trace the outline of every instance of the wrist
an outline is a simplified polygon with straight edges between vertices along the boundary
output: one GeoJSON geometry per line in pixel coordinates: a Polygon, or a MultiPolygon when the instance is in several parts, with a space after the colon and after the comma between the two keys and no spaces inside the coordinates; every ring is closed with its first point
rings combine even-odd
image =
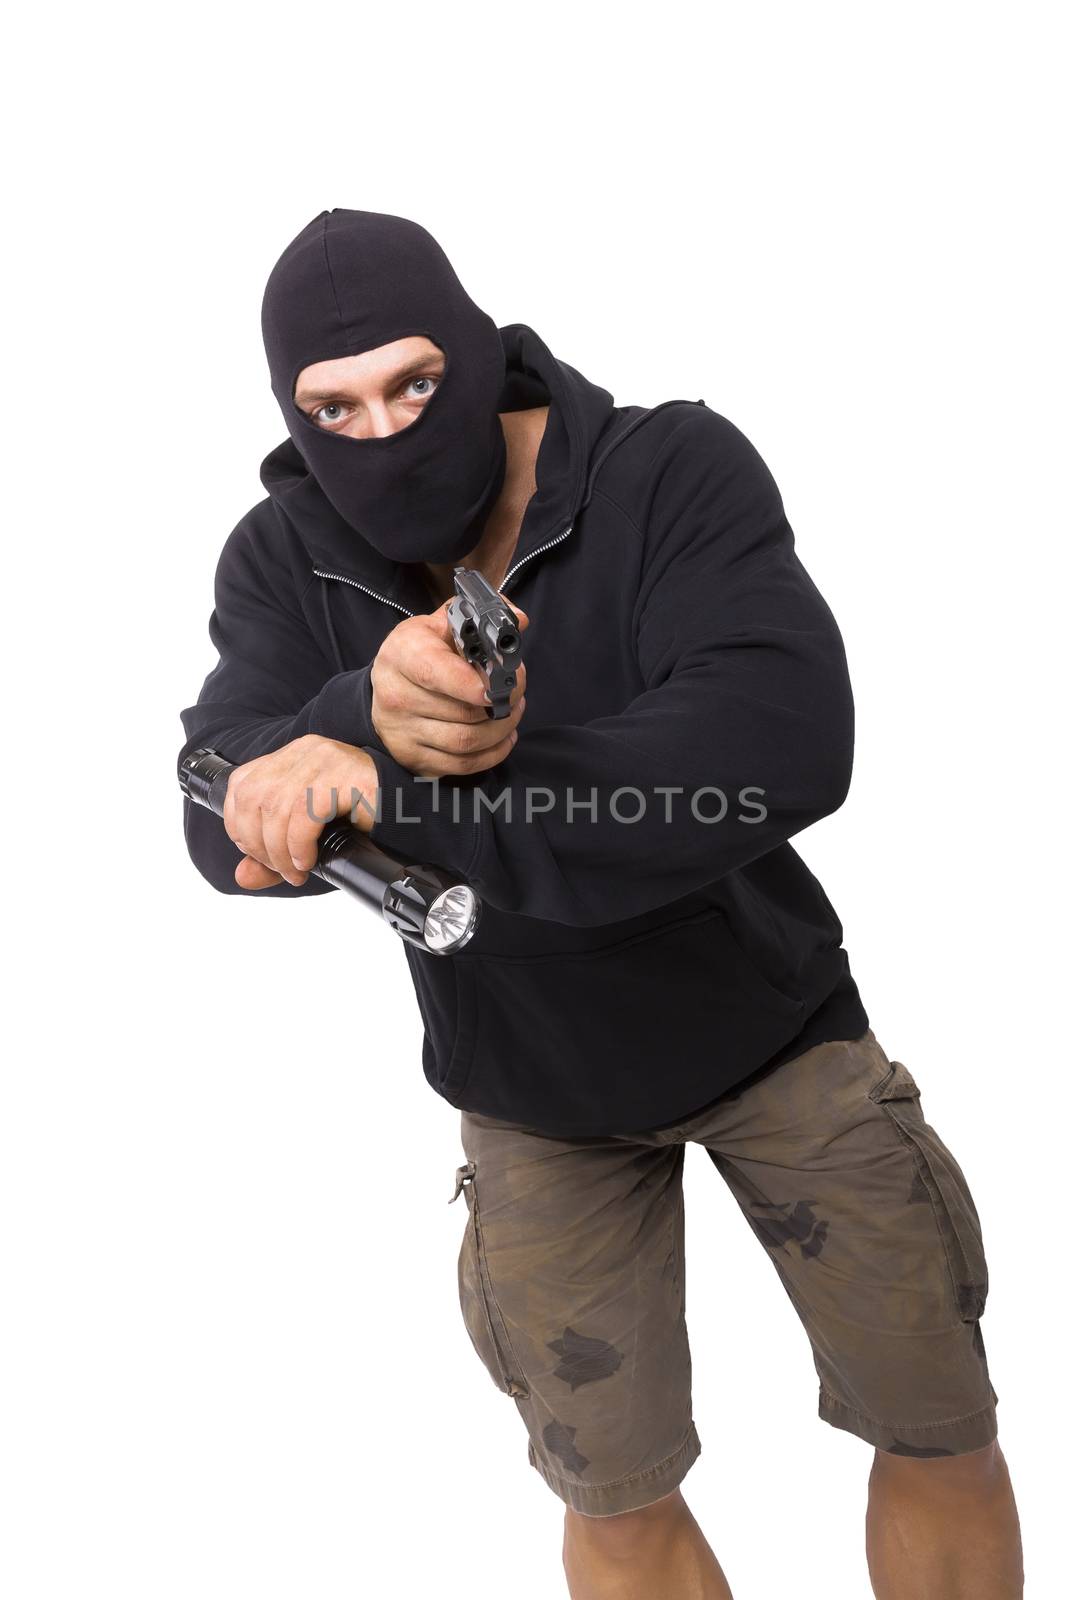
{"type": "Polygon", "coordinates": [[[361,832],[368,833],[371,829],[375,819],[379,781],[377,766],[368,751],[360,748],[357,752],[352,785],[357,794],[353,798],[352,822],[361,832]]]}

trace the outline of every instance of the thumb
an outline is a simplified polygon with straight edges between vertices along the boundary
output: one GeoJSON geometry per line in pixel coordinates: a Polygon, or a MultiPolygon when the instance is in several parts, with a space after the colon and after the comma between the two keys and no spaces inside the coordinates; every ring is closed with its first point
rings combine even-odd
{"type": "Polygon", "coordinates": [[[235,869],[234,876],[239,886],[246,890],[256,890],[273,886],[283,881],[281,875],[268,868],[251,856],[243,856],[235,869]]]}
{"type": "Polygon", "coordinates": [[[453,638],[451,627],[448,618],[448,608],[454,596],[446,600],[434,611],[423,615],[420,619],[436,635],[450,643],[453,638]]]}

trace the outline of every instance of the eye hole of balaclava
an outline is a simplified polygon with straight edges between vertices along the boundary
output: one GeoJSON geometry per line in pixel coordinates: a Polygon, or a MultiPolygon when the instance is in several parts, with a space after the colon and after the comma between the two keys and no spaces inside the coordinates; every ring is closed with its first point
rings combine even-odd
{"type": "Polygon", "coordinates": [[[415,426],[432,404],[446,379],[447,363],[443,349],[427,336],[410,336],[361,353],[312,363],[301,370],[293,384],[293,402],[315,428],[358,444],[385,439],[415,426]]]}

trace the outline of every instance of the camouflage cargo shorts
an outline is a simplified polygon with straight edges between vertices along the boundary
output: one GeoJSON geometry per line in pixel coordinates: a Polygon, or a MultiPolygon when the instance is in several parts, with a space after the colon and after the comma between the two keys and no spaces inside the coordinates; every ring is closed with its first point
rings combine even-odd
{"type": "Polygon", "coordinates": [[[905,1065],[888,1058],[870,1030],[861,1039],[820,1044],[669,1127],[644,1133],[562,1139],[464,1110],[460,1134],[467,1161],[457,1170],[453,1201],[463,1192],[469,1209],[458,1261],[459,1301],[471,1342],[499,1390],[513,1398],[528,1434],[528,1460],[563,1501],[584,1514],[609,1515],[651,1504],[677,1487],[702,1448],[692,1417],[690,1353],[686,1325],[682,1171],[687,1142],[704,1146],[772,1262],[809,1338],[818,1382],[818,1416],[884,1450],[914,1457],[973,1452],[996,1437],[996,1406],[979,1322],[988,1287],[979,1217],[962,1170],[921,1110],[919,1087],[905,1065]]]}

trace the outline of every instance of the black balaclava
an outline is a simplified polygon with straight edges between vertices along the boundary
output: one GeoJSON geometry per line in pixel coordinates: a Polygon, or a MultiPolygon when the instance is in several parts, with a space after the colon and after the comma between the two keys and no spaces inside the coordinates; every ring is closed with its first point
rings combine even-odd
{"type": "Polygon", "coordinates": [[[270,273],[262,304],[262,327],[272,387],[293,440],[316,482],[346,523],[382,554],[398,562],[455,563],[475,547],[505,480],[506,446],[496,407],[507,371],[502,341],[494,322],[469,298],[440,246],[422,226],[398,216],[337,208],[317,215],[287,247],[270,273]],[[294,403],[295,382],[303,368],[317,362],[357,354],[415,334],[430,338],[445,354],[443,377],[413,423],[384,438],[359,439],[322,429],[294,403]]]}

